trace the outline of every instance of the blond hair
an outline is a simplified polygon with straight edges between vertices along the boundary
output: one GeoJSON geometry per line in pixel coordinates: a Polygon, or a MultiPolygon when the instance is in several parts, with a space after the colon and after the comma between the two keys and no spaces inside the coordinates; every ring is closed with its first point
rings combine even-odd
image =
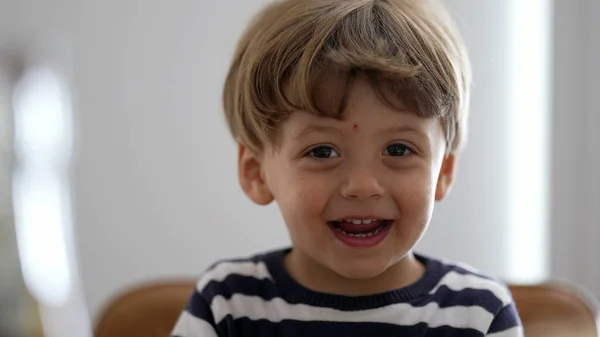
{"type": "Polygon", "coordinates": [[[254,151],[261,152],[266,142],[273,142],[278,128],[294,111],[305,111],[320,116],[342,118],[349,86],[358,74],[367,75],[383,102],[399,110],[408,109],[419,116],[440,118],[445,134],[448,153],[455,152],[463,145],[466,135],[470,79],[470,64],[463,44],[446,12],[434,0],[283,0],[272,3],[259,13],[240,40],[224,86],[223,99],[226,118],[233,137],[254,151]],[[330,86],[332,79],[339,85],[330,86]]]}

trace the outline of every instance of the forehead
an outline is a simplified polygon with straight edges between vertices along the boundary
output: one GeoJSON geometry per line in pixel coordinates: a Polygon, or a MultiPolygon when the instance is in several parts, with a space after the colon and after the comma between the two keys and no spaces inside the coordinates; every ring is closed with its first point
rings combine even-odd
{"type": "Polygon", "coordinates": [[[435,118],[420,117],[414,114],[392,110],[384,106],[372,106],[368,104],[349,108],[342,118],[322,117],[301,111],[293,113],[287,121],[281,126],[279,140],[301,140],[317,134],[330,134],[338,136],[362,136],[369,137],[397,133],[412,133],[429,138],[443,138],[441,123],[435,118]]]}
{"type": "MultiPolygon", "coordinates": [[[[290,126],[308,124],[325,124],[336,125],[345,124],[355,130],[361,130],[370,126],[376,127],[381,126],[399,126],[404,125],[416,127],[423,126],[433,120],[438,120],[438,117],[427,117],[419,116],[403,98],[398,95],[386,97],[368,77],[360,76],[355,78],[347,88],[343,88],[344,94],[344,102],[343,109],[336,114],[317,114],[306,111],[298,111],[290,116],[290,126]]],[[[329,77],[322,80],[321,89],[315,97],[319,107],[333,107],[338,103],[340,86],[344,85],[339,78],[329,77]]]]}
{"type": "Polygon", "coordinates": [[[300,110],[312,113],[317,116],[322,116],[343,119],[361,99],[369,99],[372,106],[386,106],[394,110],[425,116],[433,115],[418,108],[415,95],[411,95],[411,91],[403,88],[401,82],[384,78],[381,74],[338,69],[334,68],[311,75],[311,85],[305,86],[301,83],[286,83],[284,87],[286,97],[300,110]]]}

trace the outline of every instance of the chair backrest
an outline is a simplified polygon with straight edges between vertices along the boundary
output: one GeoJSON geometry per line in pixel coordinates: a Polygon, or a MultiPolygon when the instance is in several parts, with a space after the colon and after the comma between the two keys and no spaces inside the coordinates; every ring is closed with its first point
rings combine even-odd
{"type": "Polygon", "coordinates": [[[123,293],[112,301],[99,316],[94,333],[94,337],[168,337],[194,289],[196,283],[188,281],[172,281],[138,286],[123,293]]]}
{"type": "Polygon", "coordinates": [[[545,336],[552,337],[557,336],[600,337],[600,314],[597,302],[592,295],[583,289],[567,282],[556,282],[537,285],[520,286],[514,285],[510,287],[525,330],[525,336],[530,337],[545,336]]]}
{"type": "MultiPolygon", "coordinates": [[[[95,337],[164,337],[168,336],[195,286],[195,282],[183,281],[144,285],[127,291],[110,303],[99,317],[95,330],[95,337]]],[[[525,286],[510,286],[513,296],[524,326],[526,337],[600,337],[598,329],[598,310],[590,296],[579,288],[562,284],[544,284],[525,286]]]]}

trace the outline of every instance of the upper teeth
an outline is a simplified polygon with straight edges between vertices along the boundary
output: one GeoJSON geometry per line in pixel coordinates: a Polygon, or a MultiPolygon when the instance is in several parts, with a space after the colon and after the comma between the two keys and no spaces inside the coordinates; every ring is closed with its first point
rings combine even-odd
{"type": "Polygon", "coordinates": [[[378,221],[378,219],[368,219],[364,220],[350,219],[346,219],[341,221],[349,222],[355,224],[369,224],[373,222],[378,221]]]}

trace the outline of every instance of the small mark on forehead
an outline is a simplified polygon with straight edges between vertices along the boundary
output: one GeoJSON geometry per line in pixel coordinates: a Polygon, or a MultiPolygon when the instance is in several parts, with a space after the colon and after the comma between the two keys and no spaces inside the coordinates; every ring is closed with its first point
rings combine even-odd
{"type": "Polygon", "coordinates": [[[358,131],[359,126],[357,125],[359,124],[354,124],[353,127],[354,130],[358,131]]]}

